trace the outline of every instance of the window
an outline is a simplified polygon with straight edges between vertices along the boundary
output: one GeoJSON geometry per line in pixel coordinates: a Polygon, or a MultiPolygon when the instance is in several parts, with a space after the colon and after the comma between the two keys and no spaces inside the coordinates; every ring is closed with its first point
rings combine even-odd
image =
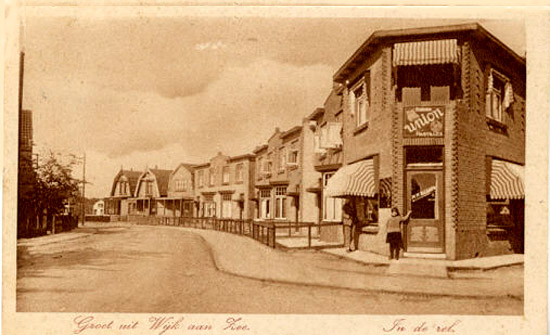
{"type": "MultiPolygon", "coordinates": [[[[328,221],[342,221],[342,213],[343,199],[339,198],[335,198],[327,196],[323,192],[323,220],[328,221]]],[[[323,188],[326,188],[328,181],[335,173],[325,173],[323,176],[323,188]]]]}
{"type": "Polygon", "coordinates": [[[232,195],[230,194],[222,194],[222,218],[231,218],[232,214],[232,195]]]}
{"type": "Polygon", "coordinates": [[[263,158],[261,157],[259,157],[257,161],[257,163],[256,168],[257,166],[258,179],[260,179],[262,178],[263,170],[263,158]]]}
{"type": "Polygon", "coordinates": [[[187,181],[185,180],[176,180],[175,184],[176,190],[176,191],[181,192],[186,192],[187,190],[187,181]]]}
{"type": "Polygon", "coordinates": [[[229,166],[224,166],[222,172],[222,183],[225,184],[229,184],[230,180],[230,170],[229,166]]]}
{"type": "Polygon", "coordinates": [[[270,176],[272,171],[272,155],[270,152],[267,156],[267,158],[264,162],[263,168],[263,172],[265,176],[270,176]]]}
{"type": "Polygon", "coordinates": [[[369,120],[370,88],[370,72],[367,72],[364,77],[364,80],[362,80],[354,86],[351,90],[352,112],[356,119],[356,126],[360,127],[366,124],[369,120]]]}
{"type": "Polygon", "coordinates": [[[296,149],[292,149],[289,153],[288,161],[288,165],[297,165],[298,163],[298,150],[296,149]]]}
{"type": "Polygon", "coordinates": [[[287,158],[286,155],[286,149],[285,147],[281,147],[279,150],[279,172],[284,172],[285,170],[287,158]]]}
{"type": "Polygon", "coordinates": [[[242,183],[244,178],[243,176],[244,166],[242,163],[236,165],[236,178],[235,178],[237,183],[242,183]]]}
{"type": "Polygon", "coordinates": [[[439,146],[411,146],[405,148],[406,164],[407,166],[418,165],[442,165],[444,157],[443,156],[443,147],[439,146]]]}
{"type": "Polygon", "coordinates": [[[204,170],[200,170],[199,172],[198,170],[198,187],[201,188],[204,186],[204,170]]]}
{"type": "Polygon", "coordinates": [[[286,210],[285,206],[286,194],[286,187],[279,187],[275,188],[275,217],[278,219],[285,219],[286,217],[286,210]]]}
{"type": "Polygon", "coordinates": [[[209,186],[214,186],[215,184],[215,170],[214,168],[210,168],[209,171],[209,186]]]}
{"type": "Polygon", "coordinates": [[[267,189],[263,189],[265,190],[260,190],[260,202],[261,206],[260,211],[260,218],[265,219],[270,219],[271,217],[271,202],[270,204],[271,196],[271,190],[267,189]]]}
{"type": "Polygon", "coordinates": [[[510,203],[509,199],[503,200],[491,200],[488,196],[487,203],[487,229],[504,229],[514,227],[514,223],[512,219],[511,212],[510,203]]]}
{"type": "Polygon", "coordinates": [[[410,192],[411,204],[412,218],[419,219],[439,219],[437,203],[437,181],[436,176],[432,173],[420,173],[415,175],[411,178],[410,185],[410,192]]]}
{"type": "Polygon", "coordinates": [[[145,180],[146,186],[145,191],[146,195],[152,195],[153,193],[153,182],[151,180],[147,180],[146,182],[145,180]]]}
{"type": "Polygon", "coordinates": [[[204,199],[205,199],[204,203],[203,204],[203,217],[216,217],[216,203],[214,202],[213,195],[205,195],[204,199]]]}
{"type": "Polygon", "coordinates": [[[320,149],[326,149],[331,148],[333,149],[341,147],[343,143],[342,138],[342,123],[338,122],[329,122],[322,125],[320,129],[320,133],[319,146],[320,149]]]}
{"type": "Polygon", "coordinates": [[[508,78],[491,68],[487,80],[486,105],[486,114],[488,118],[504,123],[504,111],[510,106],[513,101],[513,95],[512,86],[508,78]]]}

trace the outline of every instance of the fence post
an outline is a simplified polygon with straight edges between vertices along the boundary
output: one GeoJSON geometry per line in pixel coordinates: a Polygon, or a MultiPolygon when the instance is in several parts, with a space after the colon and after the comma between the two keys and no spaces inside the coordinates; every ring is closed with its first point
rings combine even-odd
{"type": "Polygon", "coordinates": [[[275,225],[273,231],[272,243],[274,250],[276,247],[276,229],[275,225]]]}
{"type": "Polygon", "coordinates": [[[308,225],[308,247],[311,247],[311,225],[308,225]]]}
{"type": "Polygon", "coordinates": [[[291,221],[289,221],[288,224],[288,236],[291,237],[291,221]]]}

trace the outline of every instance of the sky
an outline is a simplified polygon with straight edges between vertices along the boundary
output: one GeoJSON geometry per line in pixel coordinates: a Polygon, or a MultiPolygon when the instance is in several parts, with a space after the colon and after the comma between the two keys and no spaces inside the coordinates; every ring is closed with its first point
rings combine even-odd
{"type": "MultiPolygon", "coordinates": [[[[255,147],[264,144],[277,127],[285,130],[301,123],[303,118],[323,104],[332,86],[332,75],[375,30],[465,23],[473,20],[406,20],[362,18],[252,17],[221,14],[217,16],[158,17],[153,15],[90,17],[79,15],[52,16],[26,15],[23,33],[25,60],[23,108],[33,110],[35,152],[44,155],[50,150],[66,154],[86,155],[87,197],[108,197],[113,178],[121,167],[142,171],[147,167],[173,169],[180,163],[204,163],[219,152],[233,156],[252,152],[255,147]]],[[[522,21],[483,21],[477,21],[521,56],[525,54],[525,30],[522,21]]],[[[81,177],[79,166],[75,177],[81,177]]]]}

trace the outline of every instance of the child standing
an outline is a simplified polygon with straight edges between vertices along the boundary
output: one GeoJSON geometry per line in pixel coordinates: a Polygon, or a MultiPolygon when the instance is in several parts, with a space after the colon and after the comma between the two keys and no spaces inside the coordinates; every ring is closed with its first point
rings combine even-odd
{"type": "Polygon", "coordinates": [[[386,241],[389,245],[390,252],[389,259],[393,259],[395,254],[395,259],[398,260],[399,258],[400,249],[402,246],[401,223],[406,223],[409,219],[411,214],[410,210],[405,217],[401,217],[397,208],[393,207],[391,213],[391,217],[388,219],[386,227],[387,234],[386,241]]]}

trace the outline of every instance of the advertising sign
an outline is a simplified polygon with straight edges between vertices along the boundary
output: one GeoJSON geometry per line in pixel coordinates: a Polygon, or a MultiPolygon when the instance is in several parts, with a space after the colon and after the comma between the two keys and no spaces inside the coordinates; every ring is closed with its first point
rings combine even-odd
{"type": "Polygon", "coordinates": [[[416,107],[407,107],[403,108],[404,114],[403,120],[404,124],[404,137],[443,137],[444,129],[445,106],[432,106],[428,107],[424,106],[418,106],[416,107]]]}

